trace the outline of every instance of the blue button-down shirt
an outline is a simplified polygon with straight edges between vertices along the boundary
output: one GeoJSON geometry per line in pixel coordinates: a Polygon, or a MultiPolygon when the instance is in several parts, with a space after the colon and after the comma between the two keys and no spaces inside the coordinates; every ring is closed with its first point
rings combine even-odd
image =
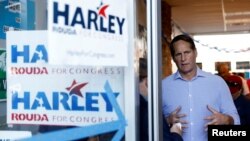
{"type": "Polygon", "coordinates": [[[207,104],[221,113],[226,114],[232,116],[234,120],[234,124],[240,124],[239,116],[234,104],[230,91],[224,80],[220,77],[207,72],[205,72],[197,68],[197,73],[195,77],[191,80],[184,80],[178,71],[166,78],[162,82],[163,109],[164,116],[166,117],[179,106],[181,106],[181,111],[179,112],[188,115],[184,118],[188,123],[188,128],[184,129],[183,135],[184,141],[207,141],[207,131],[205,128],[205,126],[208,121],[203,119],[208,116],[213,114],[207,109],[207,104]]]}

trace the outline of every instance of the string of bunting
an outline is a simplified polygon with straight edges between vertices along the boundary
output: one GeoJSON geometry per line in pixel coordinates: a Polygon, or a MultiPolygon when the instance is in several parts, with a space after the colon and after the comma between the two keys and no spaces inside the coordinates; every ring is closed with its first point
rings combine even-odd
{"type": "MultiPolygon", "coordinates": [[[[239,49],[234,49],[222,48],[215,46],[211,46],[207,44],[202,43],[201,41],[193,39],[195,40],[193,41],[201,45],[210,49],[212,49],[216,50],[220,52],[233,53],[237,53],[246,52],[250,51],[250,47],[239,49]]],[[[182,34],[191,35],[185,32],[173,21],[172,22],[172,26],[175,26],[182,34]]]]}
{"type": "Polygon", "coordinates": [[[214,46],[216,47],[212,47],[207,44],[202,43],[198,40],[193,40],[196,42],[200,44],[205,47],[208,47],[210,49],[214,49],[220,52],[233,53],[237,53],[246,52],[250,51],[250,47],[243,49],[236,49],[238,50],[235,49],[221,48],[214,46]]]}

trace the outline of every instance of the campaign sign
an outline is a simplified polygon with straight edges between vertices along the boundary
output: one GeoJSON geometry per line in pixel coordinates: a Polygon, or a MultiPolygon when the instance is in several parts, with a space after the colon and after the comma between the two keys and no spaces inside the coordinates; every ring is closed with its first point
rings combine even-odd
{"type": "Polygon", "coordinates": [[[6,39],[6,32],[12,30],[20,30],[20,21],[21,23],[20,16],[20,12],[19,14],[20,9],[20,5],[12,5],[20,1],[16,0],[14,0],[8,1],[6,0],[2,1],[4,0],[0,1],[0,14],[0,39],[6,39]],[[11,5],[11,7],[8,6],[11,5]]]}
{"type": "Polygon", "coordinates": [[[6,32],[11,31],[27,30],[31,30],[35,29],[35,1],[33,0],[0,0],[0,38],[2,39],[6,39],[6,32]]]}
{"type": "Polygon", "coordinates": [[[48,0],[48,46],[49,64],[68,64],[72,65],[76,64],[100,66],[127,66],[128,62],[128,22],[126,5],[126,1],[122,0],[104,0],[106,1],[98,0],[48,0]],[[56,56],[53,54],[59,54],[56,56]]]}
{"type": "MultiPolygon", "coordinates": [[[[119,67],[95,67],[76,65],[54,65],[48,64],[49,60],[47,42],[47,31],[12,31],[7,33],[7,86],[7,123],[12,124],[29,124],[52,125],[69,125],[80,126],[91,125],[113,121],[118,119],[107,93],[104,88],[106,82],[108,81],[113,92],[112,93],[121,109],[123,110],[123,96],[124,76],[123,68],[119,67]]],[[[59,56],[56,52],[53,56],[59,56]]]]}
{"type": "Polygon", "coordinates": [[[7,86],[6,77],[6,50],[4,49],[0,49],[0,101],[6,100],[6,90],[7,86]]]}

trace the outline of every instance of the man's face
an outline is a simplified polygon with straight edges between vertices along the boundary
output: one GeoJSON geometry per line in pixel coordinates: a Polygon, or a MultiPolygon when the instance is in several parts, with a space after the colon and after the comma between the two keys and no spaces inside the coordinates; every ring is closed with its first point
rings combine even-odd
{"type": "Polygon", "coordinates": [[[218,68],[218,72],[221,76],[225,76],[229,74],[229,68],[227,64],[220,64],[218,68]]]}
{"type": "Polygon", "coordinates": [[[174,45],[175,53],[173,59],[176,64],[178,69],[180,73],[184,75],[187,74],[191,73],[195,71],[196,71],[196,63],[197,51],[191,49],[191,45],[188,42],[181,40],[174,43],[174,45]]]}

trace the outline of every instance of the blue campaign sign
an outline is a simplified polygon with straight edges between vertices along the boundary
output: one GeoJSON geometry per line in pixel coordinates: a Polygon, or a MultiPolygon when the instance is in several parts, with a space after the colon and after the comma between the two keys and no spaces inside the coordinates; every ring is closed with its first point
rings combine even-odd
{"type": "Polygon", "coordinates": [[[13,0],[9,1],[7,0],[3,0],[1,1],[0,2],[0,39],[6,39],[6,32],[8,31],[15,30],[23,30],[23,29],[27,30],[31,30],[35,29],[35,5],[34,0],[13,0]]]}
{"type": "Polygon", "coordinates": [[[30,138],[23,139],[22,141],[34,141],[34,140],[38,141],[42,141],[51,139],[64,140],[74,140],[88,137],[93,136],[104,133],[112,132],[113,131],[117,131],[112,140],[113,141],[119,141],[124,135],[125,131],[126,121],[124,116],[117,102],[114,94],[108,81],[105,82],[104,88],[113,107],[118,117],[118,120],[116,121],[99,124],[89,126],[66,129],[60,131],[56,131],[43,134],[39,134],[34,136],[30,138]]]}
{"type": "Polygon", "coordinates": [[[20,28],[20,21],[21,23],[20,17],[20,13],[17,11],[20,9],[20,5],[16,5],[10,6],[18,2],[18,0],[13,0],[12,3],[8,3],[10,2],[6,0],[5,1],[1,1],[0,4],[0,36],[1,39],[5,39],[6,37],[6,32],[10,30],[15,30],[20,28]]]}

